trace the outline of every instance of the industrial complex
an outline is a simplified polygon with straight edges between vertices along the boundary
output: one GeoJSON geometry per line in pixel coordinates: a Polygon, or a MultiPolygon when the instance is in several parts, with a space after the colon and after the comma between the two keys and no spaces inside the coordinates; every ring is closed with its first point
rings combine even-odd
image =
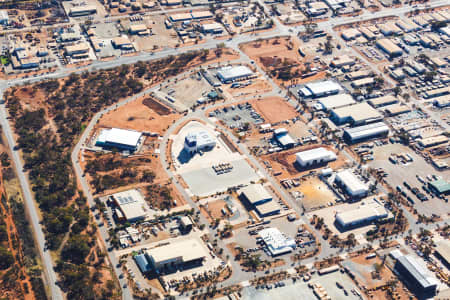
{"type": "Polygon", "coordinates": [[[235,300],[274,299],[450,299],[450,4],[442,0],[414,1],[372,0],[258,1],[173,0],[147,1],[118,1],[73,0],[35,2],[7,1],[0,4],[0,34],[2,151],[2,202],[0,208],[0,299],[231,299],[235,300]]]}

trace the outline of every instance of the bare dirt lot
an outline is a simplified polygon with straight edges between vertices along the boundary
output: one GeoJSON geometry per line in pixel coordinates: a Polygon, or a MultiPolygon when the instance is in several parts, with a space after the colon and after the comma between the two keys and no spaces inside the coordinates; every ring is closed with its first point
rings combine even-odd
{"type": "Polygon", "coordinates": [[[241,88],[231,88],[231,85],[223,89],[227,91],[234,97],[246,96],[247,97],[250,95],[259,95],[263,93],[270,92],[272,89],[268,82],[263,78],[256,78],[258,79],[253,79],[251,84],[245,87],[241,88]]]}
{"type": "Polygon", "coordinates": [[[252,103],[255,109],[263,116],[267,123],[274,123],[283,121],[289,119],[295,118],[298,114],[293,107],[288,104],[283,98],[275,97],[268,97],[270,98],[265,98],[261,100],[256,101],[252,103]]]}
{"type": "MultiPolygon", "coordinates": [[[[371,299],[381,299],[385,298],[387,294],[387,290],[381,288],[389,285],[389,281],[397,279],[396,277],[388,267],[383,262],[379,257],[376,257],[368,259],[366,258],[368,254],[366,253],[342,262],[342,265],[349,269],[355,277],[360,286],[367,288],[367,293],[371,299]]],[[[398,293],[399,297],[395,299],[408,299],[409,293],[405,289],[402,283],[398,281],[395,286],[395,293],[398,293]]]]}
{"type": "Polygon", "coordinates": [[[185,201],[170,181],[167,175],[164,171],[158,157],[154,155],[140,155],[124,158],[117,154],[112,153],[100,155],[92,152],[85,152],[82,166],[85,171],[87,180],[91,184],[91,188],[99,196],[107,195],[121,191],[136,188],[140,189],[149,203],[154,207],[163,208],[185,205],[185,201]]]}
{"type": "Polygon", "coordinates": [[[152,100],[146,96],[140,98],[104,115],[100,120],[98,124],[99,127],[114,127],[161,134],[176,120],[180,117],[180,114],[171,111],[171,109],[156,101],[152,100]]]}
{"type": "MultiPolygon", "coordinates": [[[[282,38],[277,38],[252,42],[242,45],[241,49],[275,79],[278,84],[289,82],[292,80],[298,81],[302,76],[302,74],[310,73],[311,68],[316,67],[320,67],[320,64],[312,61],[312,55],[303,57],[299,54],[298,50],[301,45],[298,40],[290,37],[284,37],[282,38]]],[[[319,72],[313,77],[305,77],[305,81],[316,79],[321,77],[324,72],[319,72]]]]}
{"type": "MultiPolygon", "coordinates": [[[[180,42],[174,29],[167,29],[164,23],[165,17],[162,15],[152,15],[151,19],[145,19],[141,22],[139,24],[144,24],[151,29],[152,34],[147,36],[132,35],[131,40],[137,44],[139,50],[145,51],[161,49],[165,47],[175,47],[180,42]]],[[[132,23],[126,20],[125,27],[130,26],[129,24],[137,24],[139,23],[132,23]]]]}
{"type": "Polygon", "coordinates": [[[326,184],[322,182],[319,178],[315,177],[309,177],[304,181],[302,181],[299,187],[294,189],[302,193],[304,196],[302,200],[302,204],[306,210],[310,210],[314,208],[319,207],[323,205],[327,205],[329,203],[335,203],[335,199],[336,197],[332,191],[328,188],[326,184]]]}
{"type": "Polygon", "coordinates": [[[179,102],[187,109],[191,107],[196,104],[197,100],[203,97],[207,98],[206,97],[208,93],[212,90],[212,86],[201,76],[197,74],[188,73],[188,74],[169,83],[161,88],[161,91],[168,94],[179,102]]]}

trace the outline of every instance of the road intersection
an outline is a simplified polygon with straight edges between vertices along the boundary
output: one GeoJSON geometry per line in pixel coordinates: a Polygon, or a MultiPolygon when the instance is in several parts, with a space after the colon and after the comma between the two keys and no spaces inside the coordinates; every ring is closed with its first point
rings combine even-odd
{"type": "MultiPolygon", "coordinates": [[[[34,83],[48,79],[53,79],[65,77],[72,73],[79,73],[101,69],[109,69],[117,67],[123,64],[131,64],[141,61],[146,61],[158,59],[171,55],[177,55],[190,51],[201,49],[212,49],[223,43],[227,47],[240,53],[242,62],[251,63],[251,59],[239,50],[240,44],[257,40],[289,35],[297,36],[298,32],[305,30],[302,26],[290,27],[284,25],[275,18],[275,28],[266,32],[241,35],[225,41],[220,41],[211,39],[202,44],[179,48],[167,49],[154,53],[144,52],[136,56],[126,57],[122,56],[112,61],[96,61],[87,67],[77,68],[62,67],[53,73],[44,74],[29,78],[21,78],[0,81],[0,98],[3,99],[3,93],[10,87],[34,83]]],[[[63,299],[63,293],[57,284],[58,280],[54,268],[54,263],[50,254],[45,247],[45,237],[39,221],[39,214],[19,152],[15,147],[16,143],[13,132],[8,121],[8,113],[4,102],[0,106],[0,123],[5,133],[12,155],[19,181],[23,191],[26,209],[29,216],[43,264],[46,281],[53,299],[63,299]]],[[[103,114],[135,100],[144,94],[149,93],[156,88],[151,88],[111,106],[96,114],[89,123],[73,150],[71,157],[76,176],[80,183],[83,191],[87,198],[90,206],[94,205],[93,198],[78,161],[80,152],[94,126],[103,114]]],[[[386,16],[403,14],[413,11],[418,8],[408,5],[398,8],[387,9],[372,13],[367,12],[357,17],[346,17],[325,21],[318,24],[318,28],[323,29],[332,34],[334,26],[386,16]]],[[[165,160],[165,154],[168,138],[181,123],[191,118],[198,118],[210,123],[209,119],[205,117],[202,110],[197,110],[180,119],[169,128],[163,137],[161,144],[161,161],[170,177],[174,179],[174,175],[169,169],[165,160]]],[[[270,182],[283,197],[295,208],[298,205],[292,205],[294,200],[281,189],[278,184],[249,152],[245,146],[239,143],[232,134],[228,135],[250,159],[252,163],[270,182]]],[[[220,286],[233,285],[264,274],[260,271],[253,274],[243,272],[234,261],[230,261],[234,275],[220,286]]],[[[335,249],[331,248],[318,232],[314,232],[321,242],[321,251],[317,258],[318,260],[340,253],[335,249]]],[[[197,206],[186,193],[179,183],[174,181],[176,187],[190,205],[198,210],[197,206]]],[[[107,249],[109,246],[107,229],[100,226],[99,230],[107,249]]],[[[413,233],[419,232],[420,227],[431,228],[437,225],[418,225],[413,222],[411,228],[413,233]]],[[[448,4],[448,1],[429,1],[427,7],[436,7],[448,4]]],[[[123,299],[132,299],[132,294],[129,288],[122,288],[123,299]]],[[[118,262],[112,252],[108,252],[109,260],[114,268],[118,262]]],[[[120,270],[115,268],[117,278],[123,287],[126,282],[124,278],[119,278],[120,270]]],[[[275,83],[269,79],[274,92],[280,89],[275,83]]],[[[300,263],[307,264],[314,262],[315,258],[309,258],[300,263]]],[[[227,248],[219,241],[219,246],[229,255],[227,248]]],[[[200,222],[206,224],[206,220],[200,215],[200,222]]],[[[269,10],[263,1],[259,1],[262,6],[269,10]]],[[[290,266],[286,266],[275,269],[279,271],[290,266]]],[[[214,236],[216,232],[210,228],[210,233],[214,236]]],[[[299,215],[303,213],[300,209],[296,208],[299,215]]],[[[260,74],[265,73],[256,66],[260,74]]],[[[220,127],[222,131],[227,132],[226,128],[220,127]]],[[[355,249],[364,246],[359,244],[355,249]]],[[[427,111],[431,116],[433,112],[427,111]]],[[[207,108],[213,108],[213,104],[207,108]]],[[[303,221],[307,221],[303,215],[303,221]]],[[[443,123],[447,129],[448,125],[443,123]]],[[[411,217],[411,222],[415,219],[411,217]]]]}

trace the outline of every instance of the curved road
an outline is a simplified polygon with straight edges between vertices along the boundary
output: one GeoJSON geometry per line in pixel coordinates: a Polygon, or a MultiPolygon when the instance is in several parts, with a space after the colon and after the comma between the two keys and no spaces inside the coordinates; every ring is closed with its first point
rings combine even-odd
{"type": "MultiPolygon", "coordinates": [[[[230,40],[224,41],[209,40],[202,44],[176,49],[168,49],[155,53],[142,53],[138,55],[129,57],[120,57],[113,61],[97,61],[86,67],[80,68],[62,68],[55,72],[34,77],[0,81],[0,95],[3,100],[3,93],[8,87],[32,83],[51,78],[59,78],[67,76],[71,73],[78,73],[100,69],[109,69],[124,64],[128,64],[162,58],[171,55],[175,55],[198,49],[213,49],[220,43],[239,52],[239,44],[259,39],[269,38],[288,34],[295,37],[300,27],[291,27],[285,26],[275,19],[275,28],[269,31],[261,33],[240,35],[230,40]]],[[[51,293],[52,299],[63,299],[63,293],[57,285],[57,277],[53,269],[53,262],[49,252],[45,250],[45,238],[39,222],[39,216],[23,166],[19,153],[14,150],[15,141],[13,136],[13,132],[7,120],[8,115],[4,104],[0,104],[0,123],[6,135],[20,183],[23,191],[25,204],[37,242],[39,251],[42,259],[45,277],[51,293]]],[[[337,18],[318,23],[319,28],[325,29],[330,33],[333,26],[385,16],[402,14],[417,9],[410,6],[406,6],[399,8],[392,8],[373,13],[366,13],[357,17],[347,17],[337,18]]],[[[89,124],[72,153],[72,162],[75,167],[75,172],[91,205],[94,203],[78,163],[78,154],[81,149],[85,139],[95,123],[101,116],[101,112],[94,116],[93,120],[89,124]]],[[[428,2],[428,7],[435,7],[449,4],[444,0],[437,0],[428,2]]],[[[324,248],[319,257],[323,257],[336,253],[333,249],[324,248]]],[[[125,288],[123,292],[123,299],[133,299],[130,290],[125,288]]],[[[106,244],[107,233],[105,228],[100,228],[100,232],[106,244]]],[[[118,106],[133,100],[146,91],[119,103],[118,106]]],[[[117,265],[114,256],[108,253],[109,258],[113,266],[117,265]]],[[[267,174],[257,161],[252,161],[266,176],[267,174]]],[[[284,193],[275,182],[274,186],[284,198],[284,193]]],[[[114,109],[116,104],[104,110],[107,111],[114,109]]],[[[268,7],[260,0],[259,2],[268,11],[268,7]]],[[[246,56],[242,56],[244,62],[250,59],[246,56]]],[[[241,150],[247,154],[247,150],[240,145],[241,150]]],[[[123,287],[124,280],[119,279],[123,287]]],[[[166,134],[163,144],[167,142],[166,134]]],[[[116,270],[117,278],[120,271],[116,270]]],[[[323,246],[328,244],[322,242],[323,246]]],[[[422,5],[417,8],[424,8],[422,5]]],[[[272,181],[271,176],[267,176],[272,181]]]]}

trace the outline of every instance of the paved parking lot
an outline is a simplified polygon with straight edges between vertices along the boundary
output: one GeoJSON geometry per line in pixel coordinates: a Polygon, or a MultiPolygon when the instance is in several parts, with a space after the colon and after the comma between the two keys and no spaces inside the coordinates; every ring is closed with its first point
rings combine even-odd
{"type": "MultiPolygon", "coordinates": [[[[308,283],[302,281],[298,281],[293,284],[289,280],[286,286],[268,290],[266,289],[257,289],[254,287],[250,287],[244,288],[242,292],[242,300],[251,300],[255,299],[262,300],[274,300],[281,299],[286,300],[311,299],[317,299],[312,289],[308,287],[308,283]]],[[[331,299],[360,299],[360,297],[353,294],[351,290],[357,288],[348,276],[339,272],[335,272],[333,273],[322,276],[315,275],[310,281],[310,283],[320,283],[327,292],[331,299]],[[343,290],[336,287],[336,282],[339,282],[348,293],[348,296],[345,296],[343,290]]]]}
{"type": "Polygon", "coordinates": [[[183,178],[188,185],[192,194],[200,196],[206,196],[214,194],[221,191],[225,191],[230,187],[236,186],[242,184],[247,184],[251,181],[256,181],[260,178],[250,166],[245,159],[241,159],[230,162],[233,168],[230,172],[218,175],[211,166],[187,172],[182,173],[183,178]]]}
{"type": "Polygon", "coordinates": [[[228,127],[232,128],[238,128],[242,126],[246,123],[254,124],[258,125],[259,124],[263,124],[265,121],[253,108],[250,104],[246,105],[247,104],[240,104],[238,105],[233,105],[224,109],[218,109],[209,114],[211,117],[215,117],[223,121],[228,127]]]}
{"type": "Polygon", "coordinates": [[[417,187],[421,192],[426,194],[422,188],[423,184],[417,179],[416,175],[420,176],[426,180],[427,175],[436,175],[441,176],[448,181],[450,180],[450,171],[438,171],[429,164],[419,155],[406,146],[399,144],[388,144],[374,148],[374,160],[369,162],[369,167],[379,168],[383,168],[389,175],[386,179],[394,189],[398,184],[415,202],[414,206],[422,215],[431,216],[432,214],[443,215],[450,213],[450,206],[448,205],[442,200],[427,194],[429,201],[422,202],[406,188],[404,187],[403,182],[406,181],[412,188],[417,187]],[[413,157],[413,162],[409,163],[405,165],[401,164],[393,164],[388,159],[391,153],[406,153],[413,157]]]}

